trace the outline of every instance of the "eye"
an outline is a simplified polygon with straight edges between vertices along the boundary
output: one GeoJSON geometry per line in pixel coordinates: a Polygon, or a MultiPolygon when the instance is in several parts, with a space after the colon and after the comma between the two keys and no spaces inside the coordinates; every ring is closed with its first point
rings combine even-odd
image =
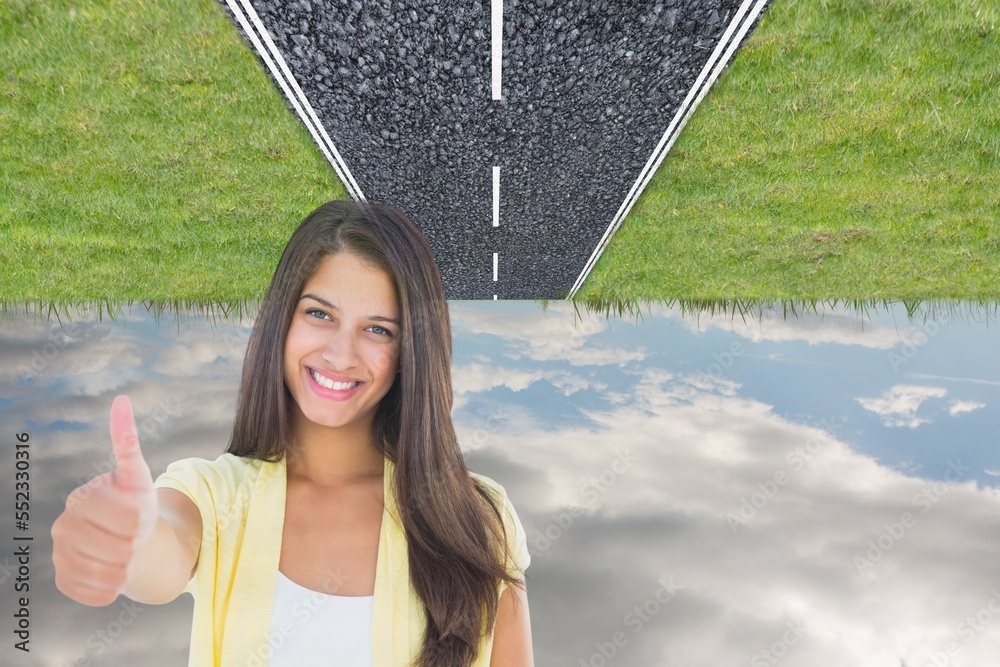
{"type": "Polygon", "coordinates": [[[329,315],[324,311],[320,309],[314,308],[309,308],[304,311],[306,315],[317,317],[319,319],[330,319],[329,315]]]}
{"type": "Polygon", "coordinates": [[[376,325],[369,327],[368,329],[380,335],[390,337],[395,337],[392,331],[383,327],[376,325]]]}

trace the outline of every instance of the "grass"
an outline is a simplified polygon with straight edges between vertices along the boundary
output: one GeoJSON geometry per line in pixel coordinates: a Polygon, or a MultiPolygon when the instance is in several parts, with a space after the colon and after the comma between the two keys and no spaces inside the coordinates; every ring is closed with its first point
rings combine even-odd
{"type": "Polygon", "coordinates": [[[262,296],[282,248],[305,212],[328,199],[348,196],[338,179],[213,0],[117,1],[88,2],[4,0],[0,3],[0,62],[8,63],[0,91],[0,236],[0,296],[9,301],[90,302],[140,300],[234,302],[262,296]]]}
{"type": "MultiPolygon", "coordinates": [[[[577,296],[583,300],[679,299],[1000,298],[1000,9],[993,0],[776,0],[749,41],[694,116],[577,296]]],[[[282,246],[304,213],[325,200],[348,196],[330,167],[214,0],[0,0],[0,239],[0,302],[103,303],[138,301],[173,303],[237,303],[261,298],[282,246]]]]}
{"type": "Polygon", "coordinates": [[[647,298],[933,298],[1000,299],[1000,5],[983,0],[776,0],[729,70],[699,108],[577,296],[584,299],[647,298]]]}

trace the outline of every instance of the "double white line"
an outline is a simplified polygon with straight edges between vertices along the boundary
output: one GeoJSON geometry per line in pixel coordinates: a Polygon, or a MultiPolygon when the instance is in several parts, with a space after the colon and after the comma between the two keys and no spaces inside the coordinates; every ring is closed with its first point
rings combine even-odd
{"type": "Polygon", "coordinates": [[[769,0],[744,0],[720,40],[642,171],[630,190],[613,220],[605,232],[571,289],[568,298],[572,298],[587,277],[608,243],[663,160],[694,111],[735,53],[748,31],[765,7],[769,0]]]}
{"type": "Polygon", "coordinates": [[[248,0],[226,0],[227,4],[263,61],[326,158],[333,166],[353,199],[360,201],[366,201],[364,195],[298,84],[260,19],[248,0]]]}

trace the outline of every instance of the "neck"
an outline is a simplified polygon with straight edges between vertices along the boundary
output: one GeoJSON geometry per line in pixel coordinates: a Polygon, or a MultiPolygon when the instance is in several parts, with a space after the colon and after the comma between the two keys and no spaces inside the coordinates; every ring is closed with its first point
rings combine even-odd
{"type": "Polygon", "coordinates": [[[305,481],[321,487],[334,488],[362,482],[369,482],[374,478],[381,477],[384,469],[384,456],[372,440],[372,423],[367,421],[357,422],[341,427],[324,427],[311,422],[299,413],[293,423],[293,437],[287,453],[286,466],[289,480],[305,481]]]}

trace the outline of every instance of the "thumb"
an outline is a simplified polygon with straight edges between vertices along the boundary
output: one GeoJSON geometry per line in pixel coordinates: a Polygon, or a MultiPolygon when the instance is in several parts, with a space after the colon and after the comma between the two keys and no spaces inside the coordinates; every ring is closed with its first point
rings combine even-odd
{"type": "Polygon", "coordinates": [[[110,417],[110,428],[112,444],[117,467],[112,473],[112,479],[115,486],[123,489],[143,491],[152,489],[152,480],[150,471],[141,453],[131,402],[127,395],[119,395],[112,402],[110,417]]]}

